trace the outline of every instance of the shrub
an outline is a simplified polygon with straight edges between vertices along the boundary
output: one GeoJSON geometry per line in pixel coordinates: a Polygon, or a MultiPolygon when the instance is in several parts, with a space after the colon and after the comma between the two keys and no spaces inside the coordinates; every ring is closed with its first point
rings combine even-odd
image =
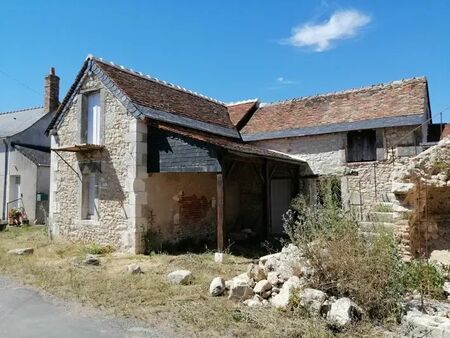
{"type": "Polygon", "coordinates": [[[383,228],[377,228],[372,235],[364,235],[359,230],[358,223],[355,218],[348,210],[344,210],[332,190],[332,186],[329,180],[322,183],[321,187],[322,195],[320,202],[309,206],[302,197],[295,198],[290,209],[284,217],[285,230],[292,242],[300,247],[316,272],[310,283],[312,287],[325,291],[329,294],[339,297],[350,297],[364,309],[370,318],[382,320],[396,318],[400,315],[400,301],[404,291],[401,278],[403,265],[397,251],[397,246],[393,233],[383,228]]]}
{"type": "Polygon", "coordinates": [[[112,246],[108,245],[101,245],[96,243],[92,243],[87,245],[86,245],[85,249],[86,253],[90,254],[97,255],[112,253],[114,250],[114,248],[112,246]]]}
{"type": "Polygon", "coordinates": [[[419,261],[414,261],[409,264],[405,266],[402,277],[402,281],[407,291],[417,291],[424,295],[430,296],[434,298],[439,298],[443,296],[442,288],[444,283],[444,279],[442,275],[438,269],[433,265],[431,265],[426,262],[418,260],[419,261]]]}

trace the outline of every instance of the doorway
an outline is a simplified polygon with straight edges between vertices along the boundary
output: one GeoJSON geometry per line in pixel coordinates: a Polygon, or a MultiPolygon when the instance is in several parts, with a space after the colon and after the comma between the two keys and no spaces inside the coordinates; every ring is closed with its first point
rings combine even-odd
{"type": "Polygon", "coordinates": [[[281,178],[279,179],[275,178],[271,180],[271,233],[276,235],[281,234],[284,232],[282,216],[289,209],[292,197],[292,179],[281,178]]]}

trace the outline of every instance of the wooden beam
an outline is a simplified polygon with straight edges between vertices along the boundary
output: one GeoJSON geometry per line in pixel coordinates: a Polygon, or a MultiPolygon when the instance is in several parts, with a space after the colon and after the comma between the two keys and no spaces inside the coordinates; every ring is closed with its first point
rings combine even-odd
{"type": "Polygon", "coordinates": [[[219,252],[223,252],[224,248],[225,237],[224,228],[224,192],[223,177],[222,173],[217,173],[217,180],[216,178],[217,184],[217,227],[216,231],[217,241],[217,249],[219,252]]]}
{"type": "Polygon", "coordinates": [[[264,196],[265,200],[263,205],[264,205],[265,212],[266,228],[265,232],[266,238],[271,232],[271,174],[272,176],[275,169],[276,168],[273,169],[272,174],[269,171],[269,162],[265,161],[264,169],[265,179],[264,185],[265,191],[264,196]]]}

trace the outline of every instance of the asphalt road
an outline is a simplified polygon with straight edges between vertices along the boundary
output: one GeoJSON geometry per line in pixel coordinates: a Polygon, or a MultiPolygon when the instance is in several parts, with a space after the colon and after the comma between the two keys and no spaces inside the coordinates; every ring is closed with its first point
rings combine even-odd
{"type": "Polygon", "coordinates": [[[0,338],[7,338],[95,338],[99,337],[118,338],[170,337],[169,333],[157,328],[146,328],[139,326],[136,322],[110,317],[96,310],[87,308],[77,304],[63,302],[31,287],[21,285],[0,275],[0,338]]]}

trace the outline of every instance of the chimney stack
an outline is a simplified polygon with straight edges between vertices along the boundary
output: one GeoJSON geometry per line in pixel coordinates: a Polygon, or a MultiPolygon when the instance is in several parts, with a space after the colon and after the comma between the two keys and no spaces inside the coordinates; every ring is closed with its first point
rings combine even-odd
{"type": "Polygon", "coordinates": [[[55,112],[59,105],[59,83],[60,79],[55,73],[55,68],[51,67],[49,74],[45,78],[45,83],[44,110],[47,114],[47,112],[55,112]]]}

